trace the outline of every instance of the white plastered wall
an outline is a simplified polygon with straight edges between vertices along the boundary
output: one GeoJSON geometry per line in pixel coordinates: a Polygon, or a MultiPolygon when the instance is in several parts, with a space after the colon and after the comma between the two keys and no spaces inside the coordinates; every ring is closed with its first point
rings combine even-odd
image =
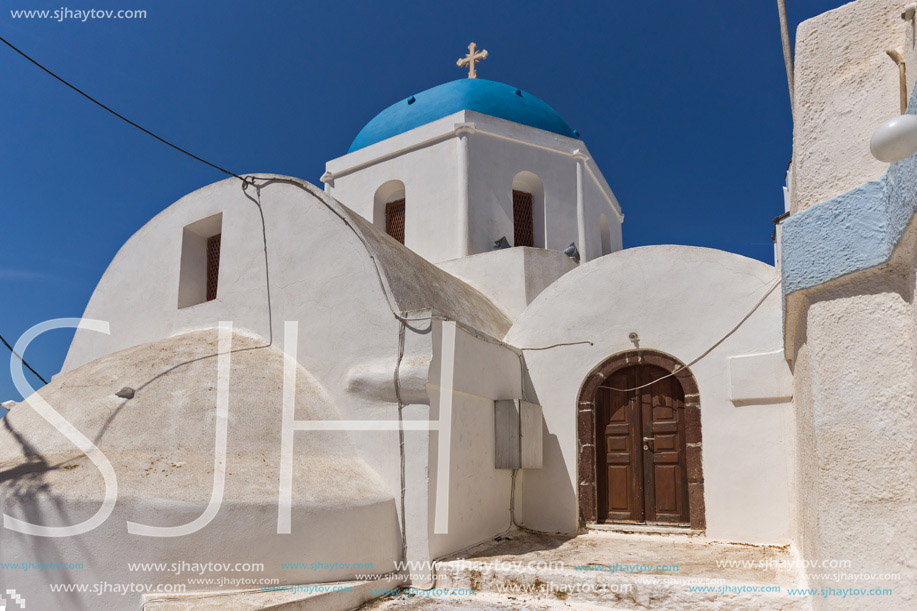
{"type": "Polygon", "coordinates": [[[885,52],[890,48],[905,53],[910,84],[917,75],[917,56],[914,52],[914,25],[900,19],[906,2],[902,0],[861,0],[849,3],[805,21],[798,26],[796,33],[794,86],[795,90],[793,164],[791,209],[794,213],[831,198],[884,174],[889,166],[870,155],[869,141],[874,131],[883,121],[900,114],[898,68],[885,52]]]}
{"type": "MultiPolygon", "coordinates": [[[[272,329],[268,327],[269,315],[265,276],[265,252],[260,218],[252,189],[244,192],[236,179],[226,179],[190,193],[158,214],[123,245],[98,284],[82,317],[109,322],[110,336],[78,329],[62,369],[63,373],[118,350],[195,330],[216,327],[220,320],[233,321],[234,328],[282,343],[285,321],[299,322],[298,361],[326,387],[345,418],[392,420],[397,415],[378,388],[390,388],[391,374],[383,373],[383,385],[362,384],[358,393],[351,382],[356,370],[382,363],[393,371],[396,355],[398,331],[363,246],[335,215],[293,185],[274,184],[261,189],[271,286],[272,329]],[[217,299],[184,308],[177,308],[184,226],[222,213],[222,237],[217,299]],[[336,253],[332,258],[315,253],[336,253]]],[[[350,433],[358,450],[392,490],[401,489],[397,432],[350,433]]],[[[414,369],[425,373],[426,366],[421,358],[414,369]]],[[[408,370],[405,378],[421,375],[408,370]]],[[[424,399],[415,392],[411,400],[424,399]]]]}
{"type": "Polygon", "coordinates": [[[518,247],[488,252],[439,263],[438,267],[475,287],[503,310],[513,320],[546,288],[564,274],[575,268],[577,264],[569,257],[561,252],[536,248],[518,247]]]}
{"type": "MultiPolygon", "coordinates": [[[[325,189],[328,193],[368,220],[375,222],[384,231],[384,217],[374,220],[374,201],[378,190],[391,181],[401,181],[404,185],[405,211],[405,244],[420,255],[434,251],[442,260],[460,256],[460,246],[456,228],[458,224],[456,194],[458,190],[459,170],[457,162],[459,148],[456,138],[440,140],[334,179],[332,187],[325,189]]],[[[362,151],[358,151],[342,159],[351,158],[360,155],[362,151]]],[[[336,167],[332,161],[327,167],[336,167]]]]}
{"type": "MultiPolygon", "coordinates": [[[[561,342],[592,341],[595,346],[579,345],[526,353],[526,361],[545,420],[545,469],[525,472],[522,477],[521,514],[526,525],[536,529],[575,531],[578,517],[575,488],[577,469],[576,405],[581,387],[591,370],[615,354],[635,348],[627,334],[639,333],[639,347],[664,352],[688,364],[706,351],[744,319],[779,277],[771,266],[744,257],[710,249],[678,246],[654,246],[624,250],[581,266],[544,291],[522,314],[506,338],[517,347],[543,346],[561,342]]],[[[781,385],[776,383],[772,396],[738,405],[730,400],[729,357],[778,351],[782,342],[780,295],[778,286],[740,327],[690,368],[700,390],[707,537],[722,540],[783,545],[790,542],[794,531],[794,436],[793,407],[781,385]]]]}
{"type": "MultiPolygon", "coordinates": [[[[398,351],[399,326],[387,304],[373,264],[362,243],[334,213],[299,187],[279,182],[243,191],[239,182],[231,179],[194,191],[163,211],[136,233],[120,250],[95,290],[83,317],[109,321],[111,335],[77,330],[63,370],[68,371],[113,352],[193,330],[213,328],[222,320],[232,320],[235,328],[268,339],[272,331],[276,346],[282,342],[285,320],[298,322],[297,359],[327,390],[344,419],[397,421],[397,401],[393,381],[398,351]],[[222,244],[217,299],[185,308],[177,307],[184,227],[221,213],[222,244]],[[264,212],[271,291],[270,319],[267,299],[264,244],[259,211],[252,198],[259,198],[264,212]]],[[[505,529],[508,524],[508,475],[493,468],[493,398],[518,398],[503,387],[518,388],[520,372],[515,354],[460,334],[453,353],[440,355],[439,331],[431,331],[429,320],[419,322],[406,332],[404,357],[398,370],[405,420],[436,418],[441,394],[440,365],[445,358],[456,364],[453,415],[458,440],[454,439],[451,480],[454,490],[446,533],[433,533],[432,513],[435,503],[438,433],[412,430],[405,433],[408,559],[422,560],[475,543],[505,529]],[[507,370],[507,358],[516,368],[507,370]]],[[[401,477],[398,430],[348,432],[361,457],[379,474],[400,508],[401,477]]],[[[447,293],[452,283],[462,283],[429,267],[415,270],[414,283],[400,290],[417,293],[421,302],[428,282],[447,293]]],[[[478,306],[473,315],[486,316],[485,299],[468,287],[470,301],[456,308],[478,306]]],[[[294,449],[310,432],[298,432],[294,439],[294,449]]],[[[402,249],[386,238],[386,249],[402,249]]],[[[407,253],[411,260],[401,263],[417,266],[417,258],[407,253]]],[[[424,319],[430,312],[418,311],[412,314],[424,319]]]]}
{"type": "MultiPolygon", "coordinates": [[[[917,532],[912,516],[917,509],[917,461],[913,460],[917,446],[913,427],[906,425],[917,417],[917,307],[913,292],[917,279],[917,224],[913,223],[889,264],[844,277],[797,295],[787,316],[797,320],[796,350],[793,361],[798,425],[800,497],[799,504],[799,542],[805,560],[815,563],[839,561],[849,563],[845,571],[851,574],[901,575],[897,580],[872,580],[871,586],[893,588],[893,597],[862,597],[855,599],[814,599],[815,609],[870,609],[905,608],[917,595],[912,579],[917,563],[914,552],[917,532]]],[[[837,587],[835,582],[815,575],[810,579],[810,587],[837,587]]]]}
{"type": "Polygon", "coordinates": [[[434,324],[435,357],[431,367],[429,390],[432,420],[440,422],[440,431],[431,436],[429,461],[431,501],[429,507],[430,552],[433,558],[488,539],[510,527],[511,470],[495,469],[495,425],[494,400],[522,398],[521,366],[517,355],[509,349],[474,337],[451,322],[434,324]],[[449,452],[440,447],[441,439],[446,439],[443,423],[448,423],[449,452]],[[440,478],[442,474],[448,475],[445,481],[440,478]]]}
{"type": "MultiPolygon", "coordinates": [[[[893,588],[893,596],[812,598],[815,609],[872,609],[909,608],[917,597],[912,576],[917,566],[917,536],[912,515],[917,510],[915,444],[912,422],[917,408],[917,316],[914,297],[917,229],[913,220],[888,262],[788,296],[786,316],[793,362],[799,450],[799,541],[803,557],[810,562],[849,561],[846,573],[900,574],[899,581],[875,580],[869,586],[893,588]]],[[[900,16],[908,2],[891,0],[858,0],[804,22],[796,32],[796,130],[794,140],[794,213],[882,176],[889,166],[872,158],[867,145],[874,129],[883,121],[900,113],[898,71],[884,51],[891,48],[905,53],[909,88],[917,75],[914,22],[904,22],[900,16]]],[[[839,587],[835,581],[810,577],[810,587],[839,587]]]]}

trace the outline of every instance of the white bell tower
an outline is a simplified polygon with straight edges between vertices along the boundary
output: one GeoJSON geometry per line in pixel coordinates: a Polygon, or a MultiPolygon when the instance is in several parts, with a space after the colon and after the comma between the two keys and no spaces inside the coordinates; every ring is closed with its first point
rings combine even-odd
{"type": "MultiPolygon", "coordinates": [[[[622,249],[621,228],[623,217],[619,204],[581,138],[552,108],[532,94],[506,84],[476,78],[475,63],[487,56],[470,45],[469,54],[458,62],[470,70],[469,78],[450,82],[411,96],[382,111],[360,131],[346,155],[327,162],[322,180],[328,193],[421,256],[445,269],[459,265],[457,259],[474,258],[499,250],[536,249],[555,253],[530,256],[556,258],[566,264],[565,251],[573,244],[583,262],[622,249]]],[[[523,257],[518,253],[502,255],[504,259],[523,257]]]]}

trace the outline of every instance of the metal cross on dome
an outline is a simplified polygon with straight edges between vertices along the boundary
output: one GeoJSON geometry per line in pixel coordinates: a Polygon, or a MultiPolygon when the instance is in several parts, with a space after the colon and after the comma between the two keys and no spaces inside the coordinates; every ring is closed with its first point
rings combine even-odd
{"type": "Polygon", "coordinates": [[[476,69],[476,62],[481,61],[487,58],[488,54],[487,50],[476,51],[476,43],[471,42],[468,47],[468,53],[464,58],[460,58],[457,62],[457,66],[461,67],[468,66],[469,71],[468,78],[477,78],[476,69]]]}

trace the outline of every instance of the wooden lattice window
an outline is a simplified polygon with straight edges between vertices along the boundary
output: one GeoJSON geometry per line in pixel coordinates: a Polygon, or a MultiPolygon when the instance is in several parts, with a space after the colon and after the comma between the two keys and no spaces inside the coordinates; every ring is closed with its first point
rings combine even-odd
{"type": "Polygon", "coordinates": [[[405,244],[405,199],[399,199],[386,204],[385,209],[385,219],[386,233],[401,243],[405,244]]]}
{"type": "Polygon", "coordinates": [[[513,190],[514,246],[525,246],[534,247],[533,195],[522,191],[513,190]]]}
{"type": "Polygon", "coordinates": [[[216,299],[218,282],[220,254],[221,240],[221,234],[217,234],[207,239],[207,263],[206,270],[207,274],[206,283],[206,301],[208,301],[216,299]]]}

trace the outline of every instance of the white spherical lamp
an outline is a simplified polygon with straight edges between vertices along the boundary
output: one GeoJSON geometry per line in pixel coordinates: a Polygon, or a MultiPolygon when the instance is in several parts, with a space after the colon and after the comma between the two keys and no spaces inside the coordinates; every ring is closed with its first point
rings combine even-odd
{"type": "Polygon", "coordinates": [[[870,149],[874,157],[883,162],[894,162],[905,158],[917,152],[917,115],[900,115],[885,122],[876,129],[870,141],[870,149]]]}

